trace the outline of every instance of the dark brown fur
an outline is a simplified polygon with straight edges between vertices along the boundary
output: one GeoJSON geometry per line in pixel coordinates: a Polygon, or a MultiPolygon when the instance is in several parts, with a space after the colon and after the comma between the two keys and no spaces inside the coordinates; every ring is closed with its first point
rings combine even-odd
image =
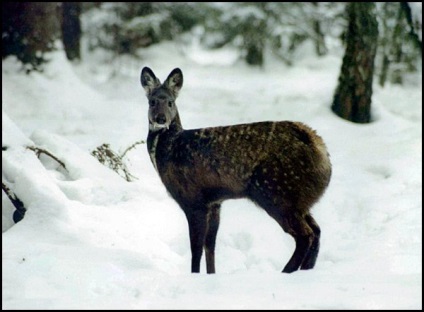
{"type": "Polygon", "coordinates": [[[174,69],[162,85],[150,69],[146,67],[141,72],[141,81],[149,100],[149,133],[147,141],[148,149],[153,163],[168,191],[185,213],[188,221],[192,255],[192,272],[199,272],[202,249],[206,251],[207,273],[215,273],[214,252],[216,236],[219,224],[219,210],[223,199],[248,198],[260,206],[279,223],[283,230],[293,236],[296,242],[296,250],[282,272],[290,273],[298,269],[311,269],[315,264],[319,249],[320,228],[310,213],[310,209],[322,195],[330,181],[331,165],[324,142],[314,131],[302,123],[286,121],[276,122],[261,122],[223,127],[183,130],[175,103],[176,98],[183,82],[182,72],[178,69],[174,69]]]}

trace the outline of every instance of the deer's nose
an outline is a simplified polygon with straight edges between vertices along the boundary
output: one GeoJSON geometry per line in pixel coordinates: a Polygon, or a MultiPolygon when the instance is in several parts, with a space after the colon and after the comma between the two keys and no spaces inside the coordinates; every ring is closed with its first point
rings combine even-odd
{"type": "Polygon", "coordinates": [[[158,124],[165,124],[166,122],[166,118],[165,114],[158,114],[155,119],[155,122],[158,124]]]}

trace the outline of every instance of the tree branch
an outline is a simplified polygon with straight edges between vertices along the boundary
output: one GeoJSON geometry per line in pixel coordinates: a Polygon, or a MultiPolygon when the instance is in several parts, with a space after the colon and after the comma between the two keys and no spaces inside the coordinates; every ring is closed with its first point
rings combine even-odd
{"type": "Polygon", "coordinates": [[[139,143],[137,142],[127,149],[122,156],[119,155],[111,149],[109,144],[103,144],[95,149],[95,150],[91,152],[92,156],[96,157],[100,163],[101,163],[113,170],[117,173],[122,177],[126,179],[126,181],[130,182],[137,178],[131,174],[122,159],[126,152],[132,148],[139,143]]]}
{"type": "Polygon", "coordinates": [[[124,151],[120,157],[123,158],[128,151],[134,148],[136,147],[134,146],[141,144],[145,144],[145,141],[143,140],[141,140],[136,142],[130,146],[124,151]]]}
{"type": "Polygon", "coordinates": [[[16,223],[22,220],[25,214],[26,210],[26,209],[22,201],[6,186],[4,182],[2,182],[2,189],[5,193],[16,209],[16,210],[13,215],[13,219],[15,223],[16,223]]]}
{"type": "Polygon", "coordinates": [[[45,154],[50,157],[56,161],[67,171],[67,169],[64,163],[55,156],[46,150],[37,147],[31,146],[27,146],[27,149],[34,151],[38,158],[39,156],[40,158],[40,154],[45,154]]]}

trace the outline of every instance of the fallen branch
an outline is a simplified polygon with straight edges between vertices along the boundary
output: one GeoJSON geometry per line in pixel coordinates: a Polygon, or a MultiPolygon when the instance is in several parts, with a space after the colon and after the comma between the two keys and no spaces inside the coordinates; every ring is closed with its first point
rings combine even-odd
{"type": "Polygon", "coordinates": [[[17,223],[23,219],[25,214],[26,210],[23,203],[2,181],[2,189],[5,193],[16,209],[16,210],[13,215],[13,219],[15,223],[17,223]]]}
{"type": "Polygon", "coordinates": [[[48,151],[37,147],[31,146],[27,146],[26,148],[31,150],[34,151],[38,158],[39,158],[41,154],[44,154],[50,157],[60,164],[66,171],[68,171],[64,163],[55,156],[48,151]]]}

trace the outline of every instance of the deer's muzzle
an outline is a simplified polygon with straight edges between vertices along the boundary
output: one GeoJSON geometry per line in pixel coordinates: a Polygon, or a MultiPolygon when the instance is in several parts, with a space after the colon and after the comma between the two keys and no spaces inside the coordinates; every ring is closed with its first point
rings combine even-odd
{"type": "Polygon", "coordinates": [[[165,114],[159,114],[152,118],[153,120],[150,121],[151,129],[154,130],[164,129],[163,128],[169,129],[169,125],[170,123],[167,118],[165,114]]]}

